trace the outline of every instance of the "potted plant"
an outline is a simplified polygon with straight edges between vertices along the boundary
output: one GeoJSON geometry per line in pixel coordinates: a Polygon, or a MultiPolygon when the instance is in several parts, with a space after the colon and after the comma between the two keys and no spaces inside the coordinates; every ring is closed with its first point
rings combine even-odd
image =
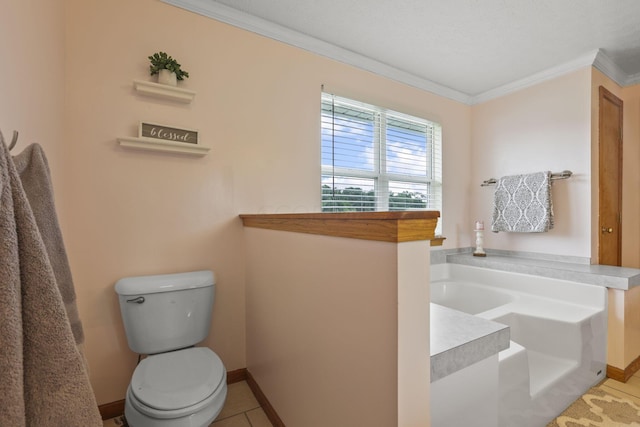
{"type": "Polygon", "coordinates": [[[181,69],[181,65],[173,58],[164,52],[157,52],[147,58],[150,60],[150,75],[158,75],[158,83],[176,86],[178,80],[182,80],[189,77],[189,73],[186,71],[181,69]]]}

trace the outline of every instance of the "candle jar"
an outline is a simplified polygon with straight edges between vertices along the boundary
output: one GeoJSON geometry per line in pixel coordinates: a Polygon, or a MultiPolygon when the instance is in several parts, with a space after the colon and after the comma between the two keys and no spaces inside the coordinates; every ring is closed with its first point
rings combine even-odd
{"type": "Polygon", "coordinates": [[[473,253],[473,256],[486,257],[486,254],[483,248],[483,241],[484,225],[483,221],[476,221],[475,225],[476,243],[476,247],[473,253]]]}

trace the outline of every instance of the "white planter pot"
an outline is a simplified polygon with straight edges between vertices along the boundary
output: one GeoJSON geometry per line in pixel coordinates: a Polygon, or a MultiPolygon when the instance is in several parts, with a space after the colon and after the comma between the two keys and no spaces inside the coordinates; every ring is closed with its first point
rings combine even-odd
{"type": "Polygon", "coordinates": [[[177,77],[175,73],[171,71],[165,69],[161,69],[160,71],[159,69],[158,79],[158,83],[161,84],[173,86],[177,86],[177,77]]]}

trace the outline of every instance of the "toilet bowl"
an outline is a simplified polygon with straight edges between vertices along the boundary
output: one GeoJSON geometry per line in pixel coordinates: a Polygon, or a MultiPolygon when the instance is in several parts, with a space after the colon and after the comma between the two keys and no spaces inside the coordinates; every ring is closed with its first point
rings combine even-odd
{"type": "Polygon", "coordinates": [[[125,399],[125,417],[130,427],[208,427],[222,410],[227,395],[226,372],[222,360],[208,347],[193,347],[206,337],[209,331],[213,301],[214,277],[211,271],[203,271],[171,275],[147,276],[121,279],[116,286],[129,346],[133,351],[149,355],[142,359],[134,371],[125,399]]]}
{"type": "Polygon", "coordinates": [[[227,391],[225,370],[220,358],[208,348],[198,347],[150,356],[141,361],[134,373],[128,389],[125,407],[125,416],[130,426],[141,427],[164,426],[183,427],[208,426],[219,414],[225,402],[227,391]]]}

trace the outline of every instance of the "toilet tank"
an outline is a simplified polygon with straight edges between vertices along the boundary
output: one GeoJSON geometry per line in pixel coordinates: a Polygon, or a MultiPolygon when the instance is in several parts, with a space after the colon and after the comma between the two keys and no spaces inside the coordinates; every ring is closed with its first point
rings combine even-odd
{"type": "Polygon", "coordinates": [[[141,354],[154,354],[192,346],[204,340],[209,332],[214,299],[215,277],[213,272],[208,270],[174,274],[130,277],[120,279],[114,286],[118,295],[120,308],[129,347],[135,352],[141,354]]]}

